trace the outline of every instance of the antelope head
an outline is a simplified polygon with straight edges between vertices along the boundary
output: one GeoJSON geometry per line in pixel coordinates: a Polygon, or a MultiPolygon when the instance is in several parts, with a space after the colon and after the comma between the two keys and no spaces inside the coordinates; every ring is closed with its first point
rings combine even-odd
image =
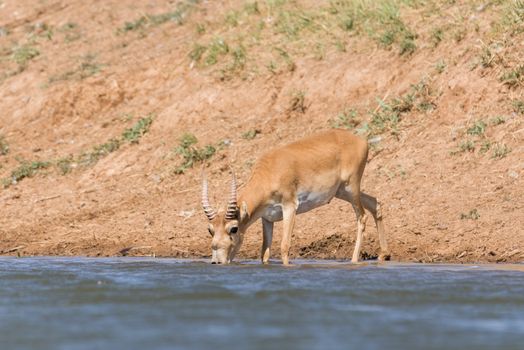
{"type": "Polygon", "coordinates": [[[237,200],[237,185],[234,173],[232,172],[231,188],[226,210],[219,210],[218,212],[209,204],[208,187],[208,183],[204,172],[203,175],[202,198],[202,206],[208,219],[208,230],[212,238],[212,264],[227,264],[231,262],[239,249],[242,241],[241,232],[239,232],[239,226],[237,200]]]}

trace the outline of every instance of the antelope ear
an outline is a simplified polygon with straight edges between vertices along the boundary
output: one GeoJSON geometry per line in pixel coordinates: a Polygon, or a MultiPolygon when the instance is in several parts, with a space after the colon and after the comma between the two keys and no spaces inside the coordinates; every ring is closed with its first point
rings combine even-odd
{"type": "Polygon", "coordinates": [[[248,204],[244,201],[242,201],[240,208],[240,221],[245,221],[243,220],[249,216],[247,205],[248,204]]]}

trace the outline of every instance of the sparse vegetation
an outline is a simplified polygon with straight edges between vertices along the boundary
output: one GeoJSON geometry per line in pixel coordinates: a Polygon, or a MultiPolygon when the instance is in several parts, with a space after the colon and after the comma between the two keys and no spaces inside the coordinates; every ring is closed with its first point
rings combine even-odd
{"type": "Polygon", "coordinates": [[[434,108],[434,104],[431,90],[426,80],[423,80],[417,84],[412,85],[409,91],[403,95],[390,99],[388,102],[377,98],[378,106],[375,110],[370,113],[371,119],[368,125],[364,127],[365,131],[369,135],[375,135],[380,134],[388,130],[394,135],[398,134],[398,125],[401,120],[403,115],[410,112],[415,109],[421,112],[425,112],[434,108]]]}
{"type": "Polygon", "coordinates": [[[87,166],[95,164],[97,161],[120,148],[124,142],[132,144],[137,144],[142,136],[149,131],[149,129],[153,121],[153,115],[149,115],[146,117],[140,118],[132,127],[125,130],[122,134],[120,138],[113,138],[102,144],[94,146],[90,152],[86,152],[79,156],[74,162],[80,165],[87,166]]]}
{"type": "Polygon", "coordinates": [[[60,174],[65,175],[69,173],[75,168],[79,166],[90,166],[94,164],[102,158],[119,149],[123,143],[136,144],[143,135],[147,133],[153,121],[153,115],[148,115],[147,117],[141,118],[130,128],[126,129],[119,138],[112,138],[106,142],[95,146],[89,152],[84,152],[76,157],[72,155],[53,161],[32,161],[34,162],[21,161],[21,165],[12,172],[10,177],[1,180],[4,187],[14,184],[27,177],[32,177],[40,171],[54,166],[60,174]]]}
{"type": "Polygon", "coordinates": [[[0,155],[6,155],[8,154],[10,149],[8,144],[4,136],[2,135],[0,135],[0,155]]]}
{"type": "Polygon", "coordinates": [[[307,106],[305,102],[305,95],[306,95],[305,91],[299,90],[293,92],[291,97],[290,104],[289,109],[288,107],[288,112],[294,112],[303,113],[307,110],[307,106]]]}
{"type": "Polygon", "coordinates": [[[221,38],[217,36],[210,44],[206,49],[205,64],[209,66],[217,63],[219,56],[226,55],[229,51],[229,47],[227,43],[221,38]]]}
{"type": "Polygon", "coordinates": [[[524,100],[514,100],[512,101],[512,105],[514,112],[515,112],[519,114],[524,115],[524,100]]]}
{"type": "Polygon", "coordinates": [[[80,28],[77,23],[72,22],[68,22],[58,29],[60,30],[59,31],[63,33],[65,42],[68,43],[78,40],[81,36],[80,28]]]}
{"type": "Polygon", "coordinates": [[[333,128],[353,129],[359,125],[360,121],[358,118],[358,112],[354,109],[346,109],[338,114],[335,118],[330,120],[330,126],[333,128]]]}
{"type": "Polygon", "coordinates": [[[492,158],[498,158],[496,159],[504,158],[507,154],[511,152],[511,149],[505,144],[501,143],[497,143],[492,149],[492,158]]]}
{"type": "Polygon", "coordinates": [[[470,135],[475,135],[479,136],[483,135],[485,131],[487,126],[485,122],[481,120],[478,120],[474,122],[472,126],[467,129],[467,134],[470,135]]]}
{"type": "Polygon", "coordinates": [[[3,187],[7,187],[20,181],[25,178],[29,178],[34,176],[40,171],[49,168],[52,164],[51,162],[41,161],[35,161],[29,162],[22,159],[20,166],[13,170],[8,178],[3,179],[2,183],[3,187]]]}
{"type": "Polygon", "coordinates": [[[176,23],[180,25],[184,23],[184,20],[188,13],[194,6],[194,4],[198,2],[197,0],[190,0],[184,1],[178,3],[176,10],[160,14],[153,15],[151,14],[144,15],[140,17],[133,21],[125,22],[123,26],[117,31],[120,33],[125,33],[133,31],[139,31],[149,27],[157,26],[165,23],[171,21],[176,23]]]}
{"type": "Polygon", "coordinates": [[[475,145],[473,141],[471,140],[464,140],[459,142],[459,151],[454,153],[467,152],[474,152],[475,150],[475,145]]]}
{"type": "Polygon", "coordinates": [[[434,47],[438,46],[440,42],[444,39],[444,32],[442,28],[434,28],[431,33],[431,41],[434,47]]]}
{"type": "MultiPolygon", "coordinates": [[[[499,143],[493,144],[493,142],[487,138],[486,133],[488,126],[488,122],[480,119],[474,121],[465,127],[464,137],[465,136],[469,137],[460,141],[456,149],[450,152],[453,155],[466,152],[475,152],[478,146],[480,146],[479,150],[480,154],[485,154],[491,150],[492,152],[491,158],[502,158],[511,150],[504,144],[499,143]]],[[[489,126],[496,126],[505,123],[505,119],[501,116],[497,116],[489,119],[489,126]]]]}
{"type": "Polygon", "coordinates": [[[254,139],[257,135],[261,133],[261,131],[257,129],[250,129],[242,134],[242,138],[248,140],[254,139]]]}
{"type": "Polygon", "coordinates": [[[190,51],[189,56],[192,61],[199,62],[201,59],[204,53],[207,49],[207,47],[199,44],[195,44],[192,50],[190,51]]]}
{"type": "MultiPolygon", "coordinates": [[[[211,66],[222,63],[226,66],[217,68],[222,72],[220,78],[236,76],[248,68],[257,73],[257,60],[247,60],[251,51],[262,44],[274,50],[263,56],[265,61],[263,64],[271,74],[294,70],[295,65],[291,56],[308,56],[320,60],[324,58],[333,46],[340,52],[346,52],[347,31],[366,35],[376,41],[379,45],[388,49],[396,46],[401,54],[410,54],[416,50],[416,40],[417,36],[401,18],[401,7],[410,6],[409,2],[388,0],[374,1],[360,1],[352,0],[330,1],[328,6],[320,5],[311,7],[292,1],[281,0],[277,1],[247,3],[243,8],[228,10],[220,21],[209,25],[214,31],[196,28],[199,34],[207,34],[193,44],[189,57],[194,62],[204,63],[200,66],[211,66]]],[[[130,28],[145,26],[131,23],[130,28]]]]}
{"type": "Polygon", "coordinates": [[[484,153],[488,152],[491,147],[491,142],[488,140],[483,140],[483,141],[480,148],[480,152],[484,154],[484,153]]]}
{"type": "Polygon", "coordinates": [[[56,162],[56,165],[61,175],[65,175],[71,172],[73,168],[74,158],[71,154],[70,156],[58,159],[56,162]]]}
{"type": "Polygon", "coordinates": [[[153,119],[151,115],[143,118],[140,118],[134,126],[130,128],[125,130],[122,135],[122,140],[131,143],[138,143],[140,138],[146,133],[148,132],[151,125],[153,121],[153,119]]]}
{"type": "Polygon", "coordinates": [[[496,116],[490,119],[490,125],[495,126],[505,123],[505,118],[502,116],[496,116]]]}
{"type": "Polygon", "coordinates": [[[444,72],[447,66],[445,61],[441,59],[442,60],[437,61],[437,63],[435,65],[435,70],[440,74],[444,72]]]}
{"type": "Polygon", "coordinates": [[[511,88],[514,88],[518,86],[522,86],[524,83],[524,65],[520,65],[515,68],[502,74],[500,78],[500,81],[504,84],[511,88]]]}
{"type": "Polygon", "coordinates": [[[495,62],[498,57],[491,48],[487,45],[483,45],[479,58],[480,60],[480,64],[482,68],[487,68],[492,67],[494,62],[495,62]]]}
{"type": "Polygon", "coordinates": [[[182,156],[182,163],[175,168],[174,171],[175,174],[182,174],[190,168],[192,168],[196,164],[204,161],[212,157],[216,152],[215,146],[211,145],[207,145],[203,147],[199,148],[195,147],[198,142],[196,136],[190,133],[185,133],[179,140],[179,145],[174,149],[174,153],[178,155],[182,156]]]}
{"type": "MultiPolygon", "coordinates": [[[[373,135],[382,133],[388,129],[394,134],[398,133],[397,126],[400,121],[400,115],[401,111],[395,106],[380,99],[377,100],[379,107],[371,113],[371,119],[369,124],[370,128],[370,133],[373,135]]],[[[404,112],[408,110],[403,109],[404,112]]]]}
{"type": "Polygon", "coordinates": [[[14,49],[12,55],[12,60],[16,62],[20,67],[25,67],[29,61],[40,55],[40,51],[34,47],[29,45],[23,45],[14,49]]]}
{"type": "Polygon", "coordinates": [[[503,26],[511,31],[512,34],[516,34],[523,33],[524,29],[522,26],[524,23],[524,0],[513,0],[507,2],[503,19],[503,26]]]}
{"type": "Polygon", "coordinates": [[[119,149],[121,144],[121,140],[113,138],[105,143],[98,145],[94,146],[90,152],[86,152],[80,155],[74,162],[78,164],[84,166],[89,166],[95,164],[98,160],[119,149]]]}
{"type": "Polygon", "coordinates": [[[100,72],[102,65],[96,62],[96,55],[90,54],[88,54],[82,58],[82,61],[79,68],[79,75],[80,79],[84,79],[100,72]]]}
{"type": "Polygon", "coordinates": [[[473,209],[468,212],[470,213],[463,213],[460,215],[460,219],[464,220],[466,219],[473,220],[477,220],[480,218],[480,214],[479,214],[477,209],[473,209]]]}
{"type": "Polygon", "coordinates": [[[389,131],[393,135],[398,135],[398,126],[402,119],[403,115],[415,110],[425,112],[434,108],[435,104],[433,101],[433,93],[425,79],[417,84],[411,85],[410,90],[403,95],[386,100],[377,97],[378,106],[374,110],[369,112],[370,117],[368,122],[363,122],[358,116],[356,110],[346,109],[335,118],[328,121],[331,127],[338,128],[355,129],[357,133],[366,135],[369,137],[389,131]]]}
{"type": "Polygon", "coordinates": [[[103,65],[96,61],[96,55],[92,54],[88,54],[81,57],[80,63],[76,69],[64,72],[64,73],[56,75],[50,77],[48,81],[51,83],[64,80],[68,80],[76,78],[81,80],[87,78],[96,74],[100,72],[103,66],[103,65]]]}

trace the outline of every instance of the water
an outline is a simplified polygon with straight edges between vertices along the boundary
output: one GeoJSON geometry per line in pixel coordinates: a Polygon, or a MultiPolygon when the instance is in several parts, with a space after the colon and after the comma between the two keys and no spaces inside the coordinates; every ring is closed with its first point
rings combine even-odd
{"type": "Polygon", "coordinates": [[[295,267],[285,268],[279,265],[263,266],[251,262],[230,266],[214,266],[204,262],[168,259],[0,258],[0,349],[318,349],[524,349],[524,273],[520,271],[498,270],[475,266],[377,265],[353,266],[349,264],[300,262],[295,267]]]}

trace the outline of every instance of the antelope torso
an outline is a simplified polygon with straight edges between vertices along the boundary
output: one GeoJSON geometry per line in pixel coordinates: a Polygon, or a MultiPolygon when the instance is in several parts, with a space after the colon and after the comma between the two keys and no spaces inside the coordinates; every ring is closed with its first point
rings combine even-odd
{"type": "MultiPolygon", "coordinates": [[[[329,203],[335,195],[340,185],[337,182],[336,186],[320,191],[310,190],[304,190],[299,192],[296,197],[297,207],[296,213],[299,214],[304,213],[329,203]]],[[[282,203],[273,201],[265,207],[262,213],[261,217],[269,221],[273,222],[282,220],[282,203]]]]}

